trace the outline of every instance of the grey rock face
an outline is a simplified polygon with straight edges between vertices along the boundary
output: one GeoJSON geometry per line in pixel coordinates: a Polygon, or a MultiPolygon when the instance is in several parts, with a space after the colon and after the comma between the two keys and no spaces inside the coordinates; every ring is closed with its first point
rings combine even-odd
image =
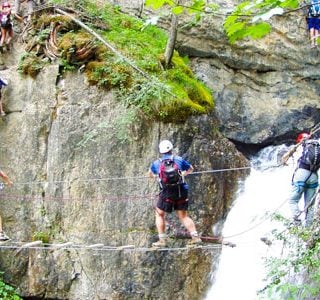
{"type": "MultiPolygon", "coordinates": [[[[177,46],[180,54],[189,56],[194,70],[199,78],[205,82],[213,90],[216,106],[216,115],[221,124],[220,129],[224,136],[237,142],[247,144],[265,145],[276,141],[280,142],[295,137],[297,132],[311,128],[320,121],[319,109],[320,53],[318,49],[310,49],[309,37],[305,17],[305,13],[302,9],[280,16],[273,17],[270,21],[273,28],[272,33],[262,39],[241,41],[233,45],[229,43],[223,29],[223,23],[228,12],[233,7],[234,3],[214,1],[214,3],[220,4],[221,8],[218,13],[205,16],[202,22],[192,27],[188,26],[186,22],[187,17],[180,17],[180,27],[177,46]]],[[[162,27],[168,28],[169,24],[166,20],[167,14],[161,14],[163,18],[158,22],[162,27]]],[[[141,15],[160,14],[145,7],[141,15]]],[[[123,9],[128,10],[128,5],[123,4],[123,9]]]]}
{"type": "MultiPolygon", "coordinates": [[[[22,242],[29,242],[44,233],[52,244],[72,242],[75,247],[71,249],[41,247],[34,249],[1,249],[0,266],[5,272],[6,281],[17,287],[22,296],[53,299],[197,299],[204,294],[210,282],[210,275],[221,249],[153,252],[138,250],[150,246],[157,238],[155,228],[153,207],[158,191],[157,182],[146,178],[146,173],[152,160],[158,158],[157,145],[161,139],[167,138],[173,141],[176,153],[185,156],[198,171],[247,166],[245,158],[235,150],[234,146],[220,135],[214,117],[205,116],[191,119],[186,124],[134,123],[129,126],[126,122],[128,109],[116,101],[113,94],[88,85],[84,75],[76,72],[60,74],[58,65],[49,65],[34,79],[20,75],[10,66],[0,74],[11,79],[3,98],[7,116],[1,120],[0,128],[1,146],[1,167],[14,180],[14,186],[1,195],[0,207],[4,222],[4,230],[14,241],[11,245],[20,246],[22,242]],[[138,249],[129,251],[93,250],[85,247],[99,243],[112,247],[134,244],[138,249]]],[[[190,186],[191,215],[202,235],[211,235],[213,224],[225,217],[233,200],[239,179],[245,176],[245,171],[191,174],[188,179],[190,186]]],[[[173,213],[168,219],[172,233],[186,234],[173,213]]],[[[186,245],[187,239],[171,239],[170,247],[180,247],[186,245]]]]}
{"type": "Polygon", "coordinates": [[[310,49],[304,16],[301,10],[296,12],[272,19],[273,32],[262,40],[240,42],[235,45],[229,45],[222,33],[222,20],[207,17],[199,32],[193,34],[193,38],[189,38],[187,43],[182,40],[183,51],[187,54],[194,48],[203,52],[202,58],[193,58],[193,66],[198,75],[202,79],[213,89],[216,100],[216,107],[217,115],[221,122],[221,130],[224,135],[236,141],[247,144],[266,144],[278,139],[288,138],[295,132],[311,127],[320,121],[319,108],[319,52],[310,49]],[[290,32],[287,28],[294,28],[290,32]]]}

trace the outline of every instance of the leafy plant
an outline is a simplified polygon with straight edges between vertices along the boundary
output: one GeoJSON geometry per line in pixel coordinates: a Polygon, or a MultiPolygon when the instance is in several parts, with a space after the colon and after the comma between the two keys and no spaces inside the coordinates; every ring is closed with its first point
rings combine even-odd
{"type": "Polygon", "coordinates": [[[50,29],[48,28],[44,28],[46,29],[41,30],[37,36],[37,39],[38,43],[44,43],[47,39],[48,38],[50,33],[50,29]]]}
{"type": "Polygon", "coordinates": [[[16,293],[16,289],[9,285],[4,282],[3,279],[4,272],[0,272],[0,299],[7,300],[21,300],[22,298],[16,293]]]}
{"type": "Polygon", "coordinates": [[[18,66],[18,70],[21,74],[28,75],[34,78],[36,77],[36,76],[41,70],[44,66],[45,64],[46,63],[33,53],[31,52],[25,52],[21,57],[18,66]]]}
{"type": "Polygon", "coordinates": [[[91,142],[96,142],[96,139],[99,137],[97,136],[101,136],[102,132],[107,131],[107,132],[111,129],[112,125],[105,122],[101,122],[96,128],[89,132],[86,132],[83,137],[77,145],[79,147],[84,147],[91,142]]]}
{"type": "MultiPolygon", "coordinates": [[[[285,9],[291,10],[297,8],[299,4],[299,0],[256,0],[252,1],[243,1],[237,5],[233,11],[228,15],[224,24],[224,28],[230,42],[234,43],[239,40],[246,38],[258,39],[263,37],[271,31],[271,25],[267,22],[273,15],[281,15],[285,13],[285,9]]],[[[165,6],[170,8],[173,13],[178,15],[184,13],[194,15],[195,19],[195,24],[200,20],[203,15],[213,13],[218,10],[218,6],[215,4],[208,4],[202,0],[193,0],[189,2],[189,5],[185,5],[179,4],[179,1],[163,0],[146,0],[146,5],[155,9],[159,9],[165,6]]]]}
{"type": "Polygon", "coordinates": [[[76,67],[68,62],[66,59],[61,58],[59,61],[59,63],[62,68],[63,72],[73,71],[76,70],[76,67]]]}
{"type": "Polygon", "coordinates": [[[315,299],[320,293],[320,242],[319,221],[315,221],[312,227],[308,228],[292,225],[290,221],[278,215],[277,219],[284,225],[285,229],[281,231],[277,230],[273,232],[275,242],[281,242],[283,246],[281,255],[277,257],[273,257],[266,259],[266,265],[269,272],[267,279],[268,283],[264,289],[260,293],[261,297],[268,299],[315,299]]]}
{"type": "Polygon", "coordinates": [[[119,87],[124,87],[129,86],[132,80],[132,71],[127,65],[120,61],[115,61],[112,59],[108,59],[110,60],[100,62],[96,61],[92,61],[88,63],[85,73],[87,75],[89,83],[93,84],[109,89],[119,87]]]}
{"type": "Polygon", "coordinates": [[[77,147],[86,147],[92,143],[99,143],[102,139],[107,140],[113,139],[117,139],[121,144],[124,143],[132,142],[132,127],[137,124],[138,120],[138,113],[137,108],[131,107],[117,114],[117,116],[110,122],[102,122],[97,125],[94,129],[84,134],[80,142],[78,142],[77,147]]]}
{"type": "Polygon", "coordinates": [[[234,43],[238,40],[248,37],[254,39],[262,38],[271,31],[271,25],[267,22],[273,15],[281,15],[285,13],[285,9],[293,9],[297,8],[299,4],[299,0],[284,0],[286,1],[278,0],[257,0],[253,1],[245,1],[239,4],[227,18],[224,24],[224,28],[231,43],[234,43]]]}
{"type": "Polygon", "coordinates": [[[146,5],[151,7],[154,9],[159,9],[165,6],[170,7],[171,11],[175,14],[178,15],[184,13],[190,14],[194,14],[198,20],[200,19],[205,10],[205,8],[208,9],[215,10],[218,8],[217,4],[207,4],[207,1],[201,0],[193,0],[188,2],[188,5],[183,4],[182,2],[169,0],[146,0],[146,5]]]}
{"type": "Polygon", "coordinates": [[[47,244],[48,242],[49,244],[50,237],[49,239],[49,234],[45,232],[39,231],[35,232],[34,232],[32,236],[32,241],[42,241],[42,242],[47,244]]]}
{"type": "Polygon", "coordinates": [[[131,130],[130,129],[137,121],[137,113],[136,109],[130,109],[124,114],[119,114],[118,116],[115,120],[115,124],[117,124],[116,138],[118,139],[120,143],[124,144],[125,143],[132,142],[131,130]]]}

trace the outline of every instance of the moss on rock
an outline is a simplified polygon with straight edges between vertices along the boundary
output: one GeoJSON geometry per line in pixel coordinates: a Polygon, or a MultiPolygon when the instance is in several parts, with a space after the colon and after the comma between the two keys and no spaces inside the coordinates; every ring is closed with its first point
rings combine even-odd
{"type": "MultiPolygon", "coordinates": [[[[118,89],[118,100],[123,102],[128,106],[133,106],[148,117],[167,122],[182,122],[192,115],[206,114],[213,109],[214,103],[211,91],[195,77],[186,60],[179,56],[178,52],[173,53],[172,68],[165,70],[162,65],[163,55],[167,38],[163,31],[155,26],[145,24],[139,19],[123,14],[113,6],[107,4],[99,7],[94,2],[84,1],[81,8],[86,9],[88,20],[99,20],[99,22],[108,24],[108,30],[101,30],[101,27],[94,29],[94,23],[89,24],[93,30],[98,31],[108,44],[117,50],[112,50],[99,41],[93,41],[93,36],[78,25],[73,23],[69,17],[43,14],[35,23],[35,29],[47,36],[48,32],[47,28],[53,29],[59,23],[59,28],[54,32],[56,36],[58,52],[61,57],[61,64],[65,70],[70,70],[74,67],[85,65],[85,73],[89,83],[107,89],[118,89]],[[138,67],[142,72],[135,72],[138,67]],[[127,56],[127,60],[122,58],[127,56]]],[[[34,68],[25,61],[22,73],[34,76],[39,72],[38,64],[34,63],[34,68]]],[[[36,57],[32,56],[35,62],[36,57]]]]}

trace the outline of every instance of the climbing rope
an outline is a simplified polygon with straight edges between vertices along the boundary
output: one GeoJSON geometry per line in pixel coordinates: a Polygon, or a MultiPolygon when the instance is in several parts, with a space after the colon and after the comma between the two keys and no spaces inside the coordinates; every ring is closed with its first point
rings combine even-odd
{"type": "MultiPolygon", "coordinates": [[[[201,236],[201,238],[208,241],[212,241],[214,240],[222,244],[218,246],[216,245],[204,246],[200,248],[204,249],[215,249],[220,248],[224,245],[233,246],[233,244],[228,242],[224,242],[224,239],[227,239],[242,235],[249,232],[253,230],[262,224],[273,216],[288,200],[283,201],[270,215],[266,215],[260,222],[240,232],[230,235],[222,237],[217,237],[201,236]]],[[[78,249],[87,250],[92,248],[98,251],[111,251],[128,250],[136,252],[141,251],[154,251],[154,249],[144,247],[136,248],[135,246],[124,249],[124,246],[117,247],[115,246],[99,246],[95,247],[91,245],[69,245],[65,246],[63,245],[59,245],[59,249],[78,249]]],[[[209,170],[205,171],[195,172],[195,175],[200,174],[205,174],[219,172],[223,172],[233,170],[242,170],[250,167],[240,168],[235,168],[215,170],[209,170]]],[[[57,244],[47,244],[42,247],[31,245],[26,248],[33,249],[39,249],[44,250],[57,249],[57,244]]],[[[148,194],[150,195],[127,196],[123,196],[123,199],[139,199],[144,198],[155,199],[157,195],[148,194]]],[[[190,250],[190,247],[181,247],[177,248],[164,248],[163,251],[171,251],[190,250]]],[[[0,245],[0,249],[3,248],[9,248],[18,249],[22,246],[12,245],[0,245]]],[[[113,180],[121,178],[119,177],[115,178],[100,178],[97,180],[113,180]]],[[[115,198],[102,197],[96,199],[102,200],[115,199],[115,198]]],[[[177,233],[181,233],[187,236],[187,232],[178,229],[177,233]]],[[[49,199],[62,199],[62,197],[52,197],[49,199]]],[[[175,227],[173,223],[167,220],[170,226],[175,227]]],[[[136,177],[120,177],[123,179],[134,178],[136,177]]],[[[4,198],[7,199],[8,195],[4,194],[4,198]]],[[[148,178],[150,177],[142,176],[141,178],[148,178]]],[[[119,198],[117,195],[116,197],[117,201],[119,198]]],[[[72,199],[70,198],[64,198],[67,199],[72,199]]]]}
{"type": "MultiPolygon", "coordinates": [[[[228,236],[222,237],[211,237],[201,236],[208,240],[216,240],[221,241],[226,238],[230,238],[242,235],[256,228],[262,224],[268,219],[272,216],[285,204],[287,200],[285,200],[280,206],[275,209],[271,215],[265,217],[258,223],[250,227],[243,231],[228,236]]],[[[147,195],[121,196],[108,196],[96,198],[96,200],[106,200],[117,199],[115,200],[124,199],[139,199],[144,198],[155,199],[157,196],[157,194],[152,195],[151,193],[147,195]]],[[[99,178],[87,179],[83,180],[79,179],[78,181],[90,182],[91,181],[101,181],[118,180],[141,179],[145,179],[150,177],[144,176],[137,177],[131,176],[133,177],[115,177],[99,178]]],[[[187,176],[193,175],[197,175],[214,173],[230,171],[236,171],[248,169],[251,169],[251,167],[240,167],[238,168],[220,169],[200,171],[198,172],[193,172],[187,176]]],[[[21,185],[32,184],[41,184],[49,182],[19,182],[15,184],[21,185]]],[[[320,124],[318,124],[311,130],[312,134],[320,130],[320,124]]],[[[73,198],[51,197],[49,199],[71,199],[73,198]]],[[[55,181],[51,183],[63,183],[70,182],[72,181],[55,181]]],[[[5,198],[14,197],[18,197],[20,196],[8,195],[4,194],[5,198]]],[[[76,180],[72,180],[73,183],[76,180]]],[[[45,196],[41,199],[46,198],[45,196]]],[[[184,234],[187,232],[183,232],[184,234]]]]}
{"type": "MultiPolygon", "coordinates": [[[[122,195],[124,196],[112,195],[104,196],[97,198],[93,198],[96,200],[121,200],[149,199],[154,200],[159,194],[145,194],[143,195],[122,195]]],[[[218,241],[245,234],[259,226],[271,217],[267,215],[263,220],[251,227],[241,232],[231,235],[224,237],[218,237],[200,236],[203,238],[208,240],[216,240],[218,241]]],[[[80,180],[78,181],[84,181],[86,182],[95,181],[124,180],[133,179],[143,179],[150,178],[147,176],[141,176],[139,177],[119,177],[99,178],[80,180]]],[[[220,169],[195,172],[188,175],[197,175],[214,173],[230,171],[235,171],[249,169],[252,167],[240,167],[238,168],[220,169]]],[[[54,197],[50,196],[50,197],[45,196],[40,199],[61,200],[75,200],[75,198],[71,198],[57,197],[59,196],[54,197]]],[[[28,196],[4,194],[3,197],[5,199],[18,199],[22,197],[26,199],[28,196]]],[[[47,182],[19,182],[15,184],[24,184],[22,185],[30,184],[49,183],[47,182]]],[[[279,207],[275,209],[272,215],[283,206],[286,201],[284,201],[279,207]]],[[[54,183],[59,183],[72,182],[70,181],[57,181],[53,182],[54,183]]],[[[28,197],[33,199],[40,196],[33,195],[28,197]]],[[[181,233],[186,234],[186,231],[180,231],[181,233]]],[[[172,223],[169,225],[174,226],[172,223]]]]}
{"type": "MultiPolygon", "coordinates": [[[[79,179],[65,180],[49,181],[51,182],[45,181],[39,181],[15,182],[14,185],[24,185],[45,184],[49,184],[47,183],[56,184],[66,183],[83,182],[92,182],[97,181],[95,182],[104,181],[109,181],[130,180],[142,180],[147,179],[154,180],[148,176],[122,176],[120,177],[113,177],[95,178],[79,179]]],[[[190,173],[188,176],[207,174],[224,172],[231,171],[239,171],[253,168],[250,166],[246,166],[248,167],[225,168],[221,169],[214,169],[195,172],[190,173]]]]}
{"type": "Polygon", "coordinates": [[[261,221],[254,225],[242,231],[235,234],[230,235],[223,237],[228,239],[239,236],[249,232],[255,229],[264,223],[269,219],[274,216],[279,209],[287,202],[287,199],[281,203],[276,209],[274,209],[272,213],[268,215],[265,215],[265,216],[261,221]]]}
{"type": "Polygon", "coordinates": [[[213,244],[209,245],[177,247],[151,248],[153,247],[136,247],[133,245],[111,246],[106,245],[102,244],[73,244],[72,242],[68,242],[59,244],[53,244],[43,243],[40,241],[29,242],[25,243],[21,242],[11,242],[11,244],[3,244],[6,243],[10,243],[10,241],[6,242],[0,242],[0,249],[14,249],[20,252],[24,249],[31,249],[47,251],[56,250],[81,250],[103,252],[112,252],[116,251],[133,252],[140,252],[163,251],[169,252],[180,251],[207,250],[214,250],[221,249],[223,245],[213,244]]]}

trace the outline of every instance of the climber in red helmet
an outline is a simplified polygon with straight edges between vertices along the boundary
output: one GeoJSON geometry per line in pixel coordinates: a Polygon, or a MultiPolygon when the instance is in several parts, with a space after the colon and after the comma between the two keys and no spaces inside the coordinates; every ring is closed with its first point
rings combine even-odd
{"type": "Polygon", "coordinates": [[[299,143],[303,142],[303,141],[311,138],[311,135],[308,133],[302,132],[304,133],[300,133],[297,137],[296,142],[298,145],[299,143]]]}
{"type": "Polygon", "coordinates": [[[297,144],[293,149],[295,151],[289,150],[290,154],[286,154],[289,158],[298,148],[301,152],[297,161],[297,165],[292,178],[292,188],[288,199],[294,224],[299,225],[301,222],[302,213],[305,213],[305,226],[309,227],[312,225],[314,213],[314,204],[318,187],[318,177],[317,172],[320,167],[320,147],[319,140],[312,139],[310,133],[303,132],[298,135],[296,140],[297,144]],[[301,212],[298,205],[303,194],[304,198],[304,210],[301,212]]]}

